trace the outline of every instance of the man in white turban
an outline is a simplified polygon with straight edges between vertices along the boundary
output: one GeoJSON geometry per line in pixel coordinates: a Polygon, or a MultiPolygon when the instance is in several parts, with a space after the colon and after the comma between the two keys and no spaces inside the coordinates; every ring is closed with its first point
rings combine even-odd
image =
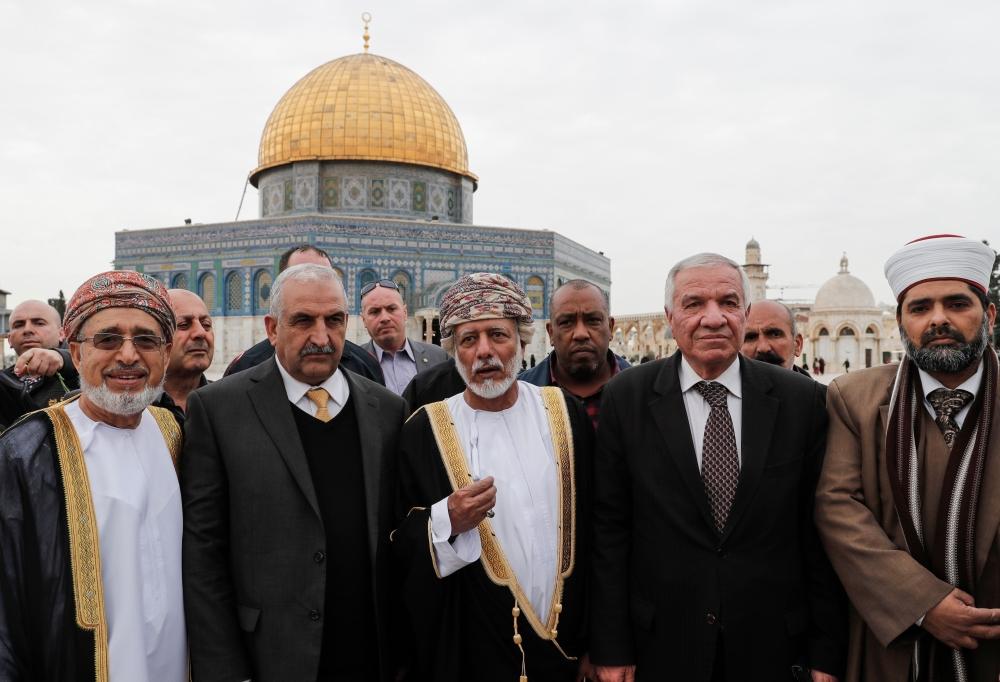
{"type": "Polygon", "coordinates": [[[897,299],[897,319],[906,353],[901,365],[877,367],[837,378],[830,387],[827,401],[830,418],[827,451],[816,498],[816,521],[830,558],[852,602],[847,681],[888,682],[996,682],[1000,673],[1000,412],[997,353],[988,343],[997,312],[986,294],[996,255],[985,243],[952,235],[940,235],[912,241],[890,257],[884,270],[897,299]]]}

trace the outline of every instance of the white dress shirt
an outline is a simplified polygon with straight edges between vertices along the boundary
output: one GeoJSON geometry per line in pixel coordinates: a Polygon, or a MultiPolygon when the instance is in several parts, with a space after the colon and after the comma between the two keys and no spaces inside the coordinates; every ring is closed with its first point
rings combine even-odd
{"type": "Polygon", "coordinates": [[[188,678],[186,640],[181,571],[182,509],[177,475],[160,428],[148,410],[142,413],[140,424],[134,429],[120,429],[86,417],[77,400],[64,408],[80,440],[90,484],[99,538],[100,559],[109,647],[110,682],[186,682],[188,678]]]}
{"type": "MultiPolygon", "coordinates": [[[[276,361],[286,392],[289,402],[314,418],[318,410],[317,405],[310,400],[306,394],[313,386],[304,383],[291,376],[283,367],[279,359],[275,356],[276,361]]],[[[327,407],[331,419],[337,416],[344,407],[349,397],[349,386],[339,367],[331,376],[315,387],[324,388],[330,396],[327,407]]]]}
{"type": "MultiPolygon", "coordinates": [[[[918,368],[921,384],[924,394],[924,404],[930,415],[936,419],[936,413],[927,396],[934,390],[940,388],[947,388],[928,373],[918,368]]],[[[984,364],[980,361],[978,368],[974,375],[957,387],[970,393],[975,397],[978,393],[983,378],[984,364]]],[[[968,403],[959,411],[953,415],[956,425],[961,429],[974,401],[968,403]]]]}
{"type": "MultiPolygon", "coordinates": [[[[704,434],[711,407],[699,391],[694,386],[702,380],[682,354],[679,377],[685,408],[694,446],[699,472],[702,467],[704,434]]],[[[732,420],[739,461],[742,465],[742,389],[739,358],[736,358],[720,376],[713,380],[728,388],[727,405],[732,420]]]]}
{"type": "MultiPolygon", "coordinates": [[[[536,613],[543,620],[547,617],[554,591],[557,566],[557,473],[547,416],[539,387],[518,381],[518,400],[508,409],[497,412],[475,410],[467,404],[463,393],[448,399],[447,403],[472,475],[477,480],[493,475],[497,491],[495,515],[490,522],[513,571],[536,613]]],[[[481,552],[478,529],[474,528],[461,534],[450,544],[451,526],[446,497],[431,507],[432,540],[440,574],[445,577],[478,560],[481,552]]]]}

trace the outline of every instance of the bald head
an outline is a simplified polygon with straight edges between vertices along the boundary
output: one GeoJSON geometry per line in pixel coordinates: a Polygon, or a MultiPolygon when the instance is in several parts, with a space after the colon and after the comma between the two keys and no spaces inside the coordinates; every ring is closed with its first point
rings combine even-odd
{"type": "Polygon", "coordinates": [[[797,356],[801,353],[804,338],[797,333],[793,314],[787,306],[776,301],[762,300],[752,304],[748,313],[745,333],[741,351],[744,356],[791,369],[797,356]]]}
{"type": "Polygon", "coordinates": [[[60,316],[56,309],[44,302],[36,300],[29,300],[23,302],[14,308],[10,320],[9,342],[16,355],[21,355],[24,351],[34,348],[57,348],[63,339],[60,316]]]}

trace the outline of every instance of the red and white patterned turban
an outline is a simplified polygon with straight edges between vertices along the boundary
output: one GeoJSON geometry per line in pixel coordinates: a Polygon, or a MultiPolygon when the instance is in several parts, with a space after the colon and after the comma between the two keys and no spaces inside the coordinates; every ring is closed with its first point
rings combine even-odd
{"type": "Polygon", "coordinates": [[[439,312],[442,341],[451,338],[455,326],[465,322],[492,319],[513,319],[519,328],[532,326],[532,309],[530,300],[522,288],[508,278],[496,273],[474,273],[460,278],[444,295],[439,312]]]}
{"type": "Polygon", "coordinates": [[[157,279],[135,271],[110,271],[93,276],[78,288],[68,303],[64,319],[63,330],[67,340],[73,340],[86,320],[99,311],[111,308],[134,308],[150,314],[158,321],[167,342],[171,341],[176,327],[175,318],[169,303],[167,290],[157,279]]]}

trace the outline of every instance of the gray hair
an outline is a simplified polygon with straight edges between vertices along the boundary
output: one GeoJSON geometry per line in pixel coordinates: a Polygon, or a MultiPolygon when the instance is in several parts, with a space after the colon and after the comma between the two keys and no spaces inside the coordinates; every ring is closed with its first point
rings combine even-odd
{"type": "Polygon", "coordinates": [[[282,295],[285,284],[290,281],[301,282],[333,282],[346,301],[346,296],[342,282],[334,270],[330,267],[309,263],[289,267],[278,275],[271,288],[271,296],[269,304],[269,315],[274,318],[280,319],[282,312],[282,295]]]}
{"type": "Polygon", "coordinates": [[[732,260],[719,254],[707,252],[703,252],[686,258],[676,263],[669,271],[666,280],[664,291],[665,308],[668,310],[672,309],[675,290],[675,280],[678,273],[689,268],[702,267],[727,266],[731,267],[739,273],[740,277],[743,297],[744,307],[749,308],[749,302],[748,293],[750,289],[749,279],[739,264],[732,260]]]}

